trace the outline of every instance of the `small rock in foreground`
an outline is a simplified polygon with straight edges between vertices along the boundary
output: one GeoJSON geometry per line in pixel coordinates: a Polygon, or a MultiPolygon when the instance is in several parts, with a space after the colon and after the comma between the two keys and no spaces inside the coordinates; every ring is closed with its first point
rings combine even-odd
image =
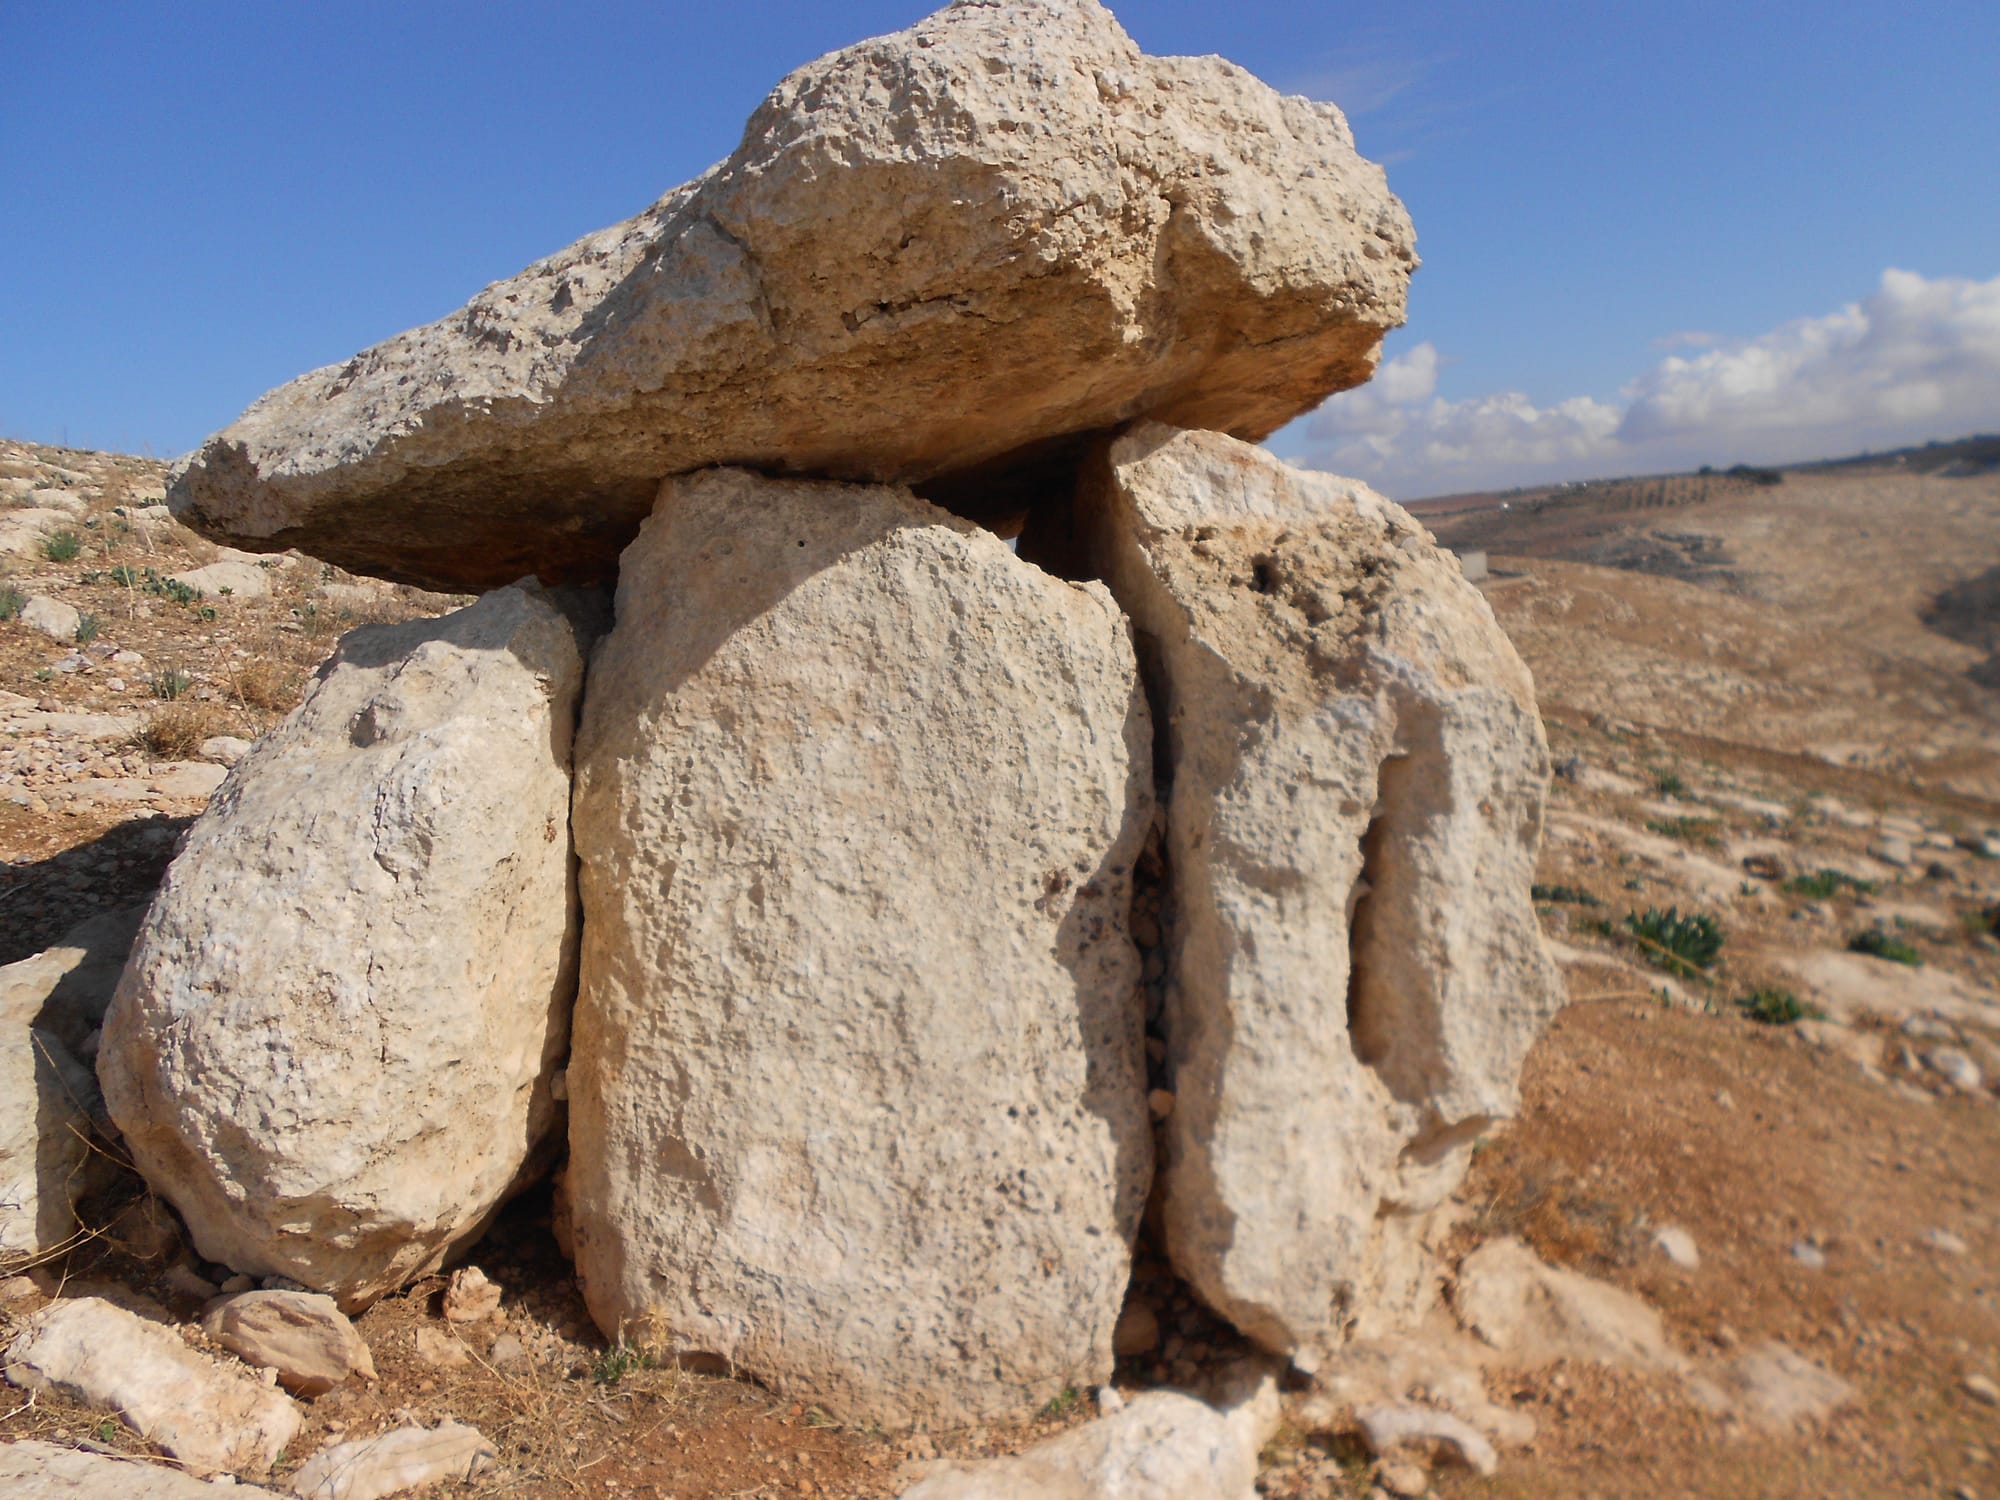
{"type": "Polygon", "coordinates": [[[355,1377],[373,1381],[376,1373],[369,1347],[330,1297],[307,1292],[253,1291],[231,1296],[211,1306],[202,1317],[203,1330],[247,1363],[257,1367],[275,1369],[280,1383],[297,1395],[315,1397],[355,1377]]]}
{"type": "Polygon", "coordinates": [[[1132,1398],[1100,1418],[1011,1457],[940,1465],[904,1493],[900,1500],[1060,1500],[1252,1500],[1261,1448],[1276,1426],[1278,1403],[1275,1387],[1267,1381],[1225,1411],[1178,1392],[1151,1391],[1132,1398]]]}
{"type": "Polygon", "coordinates": [[[378,1500],[401,1491],[446,1482],[462,1482],[472,1477],[497,1455],[493,1444],[475,1428],[447,1420],[434,1429],[403,1427],[369,1438],[343,1442],[322,1448],[303,1464],[288,1484],[292,1494],[304,1500],[378,1500]]]}
{"type": "Polygon", "coordinates": [[[1356,1418],[1364,1442],[1372,1453],[1385,1458],[1410,1445],[1438,1446],[1481,1476],[1490,1476],[1497,1470],[1498,1456],[1487,1438],[1466,1421],[1450,1413],[1412,1403],[1399,1403],[1362,1410],[1356,1418]]]}
{"type": "Polygon", "coordinates": [[[34,1316],[6,1353],[6,1376],[12,1383],[30,1390],[57,1390],[91,1406],[112,1410],[141,1435],[182,1461],[191,1473],[267,1473],[303,1420],[298,1406],[239,1366],[233,1368],[187,1347],[173,1331],[94,1297],[59,1303],[34,1316]]]}

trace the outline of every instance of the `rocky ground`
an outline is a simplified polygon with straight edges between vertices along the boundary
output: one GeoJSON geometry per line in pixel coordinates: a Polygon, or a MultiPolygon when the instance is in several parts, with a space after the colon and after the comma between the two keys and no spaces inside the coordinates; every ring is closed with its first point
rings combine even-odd
{"type": "MultiPolygon", "coordinates": [[[[1544,1259],[1638,1294],[1662,1313],[1668,1349],[1638,1361],[1484,1359],[1492,1402],[1535,1426],[1487,1478],[1450,1462],[1380,1464],[1351,1425],[1288,1421],[1266,1450],[1261,1490],[1272,1495],[2000,1495],[2000,837],[1993,694],[1965,678],[1981,651],[1925,633],[1924,602],[2000,558],[2000,483],[1841,475],[1818,483],[1834,527],[1865,514],[1875,542],[1925,548],[1922,572],[1861,592],[1844,551],[1801,529],[1807,486],[1747,489],[1712,528],[1741,578],[1698,582],[1556,559],[1501,555],[1487,593],[1538,677],[1557,767],[1538,882],[1544,928],[1563,962],[1571,1002],[1529,1058],[1521,1116],[1492,1134],[1462,1192],[1456,1253],[1517,1235],[1544,1259]],[[1830,1414],[1769,1424],[1722,1373],[1773,1339],[1846,1386],[1830,1414]],[[1706,935],[1646,921],[1668,911],[1713,919],[1706,935]]],[[[440,612],[450,599],[355,580],[304,558],[249,559],[211,547],[148,509],[162,492],[158,465],[105,455],[0,444],[0,878],[0,962],[36,953],[88,915],[142,903],[239,744],[276,721],[349,624],[440,612]],[[221,563],[243,570],[207,591],[173,583],[221,563]]],[[[940,1456],[1011,1451],[1093,1413],[1095,1393],[1065,1394],[1032,1429],[889,1436],[850,1429],[725,1375],[649,1367],[593,1330],[556,1242],[546,1189],[514,1202],[471,1258],[500,1288],[497,1309],[453,1321],[442,1276],[383,1301],[357,1320],[378,1377],[318,1396],[278,1466],[280,1478],[326,1440],[453,1418],[487,1435],[495,1459],[455,1492],[528,1496],[890,1496],[940,1456]]],[[[198,1316],[227,1273],[197,1258],[129,1178],[94,1204],[91,1233],[65,1256],[0,1280],[0,1340],[53,1297],[106,1294],[214,1352],[198,1316]]],[[[1121,1337],[1120,1391],[1199,1382],[1242,1350],[1157,1264],[1142,1259],[1121,1337]]],[[[140,1454],[147,1446],[98,1408],[9,1391],[0,1434],[140,1454]]]]}

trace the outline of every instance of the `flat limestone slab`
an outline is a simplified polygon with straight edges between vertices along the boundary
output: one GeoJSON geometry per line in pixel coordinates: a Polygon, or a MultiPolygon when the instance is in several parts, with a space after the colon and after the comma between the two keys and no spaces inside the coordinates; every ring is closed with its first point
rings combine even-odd
{"type": "Polygon", "coordinates": [[[1413,254],[1409,219],[1332,105],[1281,95],[1220,58],[1148,58],[1096,0],[965,1],[902,31],[830,54],[784,79],[754,114],[732,156],[628,221],[597,232],[480,293],[462,310],[272,391],[201,448],[171,487],[175,515],[209,536],[261,551],[297,547],[356,571],[451,589],[490,587],[533,572],[547,581],[608,577],[667,476],[717,464],[860,481],[924,482],[1004,511],[1095,433],[1141,413],[1256,438],[1370,375],[1381,335],[1401,322],[1413,254]]]}
{"type": "Polygon", "coordinates": [[[223,1489],[163,1465],[90,1454],[37,1441],[0,1444],[0,1493],[12,1500],[220,1500],[223,1495],[251,1500],[275,1493],[259,1486],[239,1484],[223,1489]]]}
{"type": "Polygon", "coordinates": [[[574,1254],[592,1315],[607,1333],[670,1352],[718,1356],[778,1390],[855,1422],[954,1424],[1029,1417],[1060,1391],[1103,1381],[1151,1166],[1136,952],[1126,933],[1133,863],[1152,814],[1150,723],[1127,628],[1103,588],[1062,583],[1014,557],[999,539],[902,492],[717,471],[670,482],[621,569],[616,626],[595,655],[578,746],[575,824],[586,934],[569,1076],[574,1254]]]}

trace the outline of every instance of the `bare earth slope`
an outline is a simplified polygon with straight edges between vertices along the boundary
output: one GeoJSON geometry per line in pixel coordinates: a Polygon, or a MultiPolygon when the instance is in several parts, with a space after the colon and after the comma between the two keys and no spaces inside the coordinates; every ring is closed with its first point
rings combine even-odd
{"type": "Polygon", "coordinates": [[[2000,564],[2000,473],[1950,478],[1886,469],[1793,470],[1776,486],[1715,483],[1704,503],[1693,480],[1668,486],[1674,504],[1635,510],[1560,500],[1538,511],[1525,504],[1430,518],[1446,545],[1488,547],[1498,577],[1488,590],[1493,606],[1534,670],[1542,702],[1605,712],[1637,724],[1677,727],[2000,800],[2000,696],[1990,684],[1996,590],[1979,582],[2000,564]],[[1592,565],[1614,556],[1627,566],[1592,565]]]}
{"type": "MultiPolygon", "coordinates": [[[[1492,1401],[1538,1425],[1487,1480],[1431,1454],[1430,1492],[1451,1497],[2000,1495],[2000,1410],[1976,1393],[2000,1377],[2000,695],[1978,677],[1994,648],[1989,580],[2000,563],[2000,481],[1846,469],[1596,514],[1432,517],[1445,540],[1493,549],[1487,596],[1536,675],[1557,767],[1537,879],[1538,916],[1562,959],[1570,1004],[1529,1057],[1520,1116],[1484,1143],[1460,1196],[1460,1249],[1517,1234],[1546,1259],[1638,1292],[1661,1311],[1676,1351],[1710,1369],[1774,1338],[1853,1389],[1852,1403],[1795,1432],[1758,1430],[1743,1403],[1708,1411],[1676,1376],[1613,1371],[1573,1360],[1533,1369],[1498,1358],[1486,1378],[1492,1401]],[[1664,908],[1713,918],[1723,941],[1705,970],[1670,972],[1626,919],[1664,908]],[[1687,1231],[1701,1263],[1683,1270],[1654,1245],[1663,1225],[1687,1231]],[[1907,963],[1850,950],[1866,934],[1907,963]]],[[[445,598],[351,581],[306,557],[254,558],[227,594],[176,591],[167,580],[232,558],[142,508],[160,492],[159,464],[0,442],[0,538],[43,527],[0,559],[0,604],[46,597],[95,622],[58,640],[6,607],[0,633],[0,962],[37,951],[88,915],[144,901],[231,750],[206,741],[268,728],[349,623],[441,611],[445,598]]],[[[471,1256],[502,1288],[500,1311],[472,1325],[444,1321],[439,1277],[381,1302],[358,1321],[381,1377],[316,1399],[278,1479],[327,1440],[452,1417],[488,1434],[500,1462],[451,1494],[891,1497],[936,1457],[1015,1450],[1091,1414],[1090,1393],[1065,1395],[1035,1424],[883,1438],[724,1377],[641,1367],[591,1330],[541,1191],[516,1202],[471,1256]]],[[[129,1180],[89,1208],[94,1235],[20,1280],[0,1265],[0,1343],[50,1298],[106,1289],[147,1298],[200,1345],[199,1307],[224,1271],[200,1261],[129,1180]]],[[[1150,1313],[1117,1366],[1119,1390],[1195,1385],[1241,1348],[1155,1261],[1141,1260],[1132,1301],[1150,1313]]],[[[1362,1498],[1381,1472],[1349,1423],[1323,1432],[1292,1424],[1265,1450],[1261,1493],[1362,1498]]],[[[135,1434],[78,1402],[9,1400],[0,1437],[152,1452],[135,1434]]]]}

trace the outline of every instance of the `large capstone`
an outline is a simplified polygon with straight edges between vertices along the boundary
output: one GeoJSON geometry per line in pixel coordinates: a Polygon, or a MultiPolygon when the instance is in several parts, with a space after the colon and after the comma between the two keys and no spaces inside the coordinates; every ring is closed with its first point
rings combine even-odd
{"type": "Polygon", "coordinates": [[[214,538],[265,551],[295,546],[349,568],[436,587],[488,587],[532,571],[546,580],[608,577],[665,477],[715,463],[862,481],[924,482],[957,510],[1021,508],[1100,431],[1140,414],[1255,439],[1371,373],[1382,334],[1401,322],[1414,255],[1409,219],[1332,105],[1280,94],[1220,58],[1148,58],[1096,0],[962,0],[908,30],[846,48],[799,69],[765,99],[730,158],[628,221],[598,232],[482,292],[460,311],[270,392],[196,453],[171,489],[176,515],[214,538]]]}
{"type": "Polygon", "coordinates": [[[498,1205],[559,1143],[552,1078],[563,1051],[574,984],[576,907],[568,825],[570,751],[584,666],[575,626],[538,587],[504,588],[445,618],[361,629],[347,635],[300,707],[241,761],[191,832],[146,920],[108,1016],[98,1065],[106,1101],[140,1170],[181,1213],[201,1254],[245,1273],[284,1276],[354,1308],[427,1272],[477,1235],[498,1205]]]}
{"type": "Polygon", "coordinates": [[[1143,423],[1102,450],[1083,476],[1081,525],[1097,568],[1133,619],[1165,714],[1170,935],[1164,1019],[1175,1106],[1164,1128],[1161,1205],[1171,1261],[1203,1297],[1257,1341],[1311,1370],[1352,1335],[1415,1310],[1425,1293],[1421,1219],[1460,1181],[1475,1138],[1516,1107],[1521,1062],[1561,992],[1530,901],[1549,761],[1529,676],[1479,594],[1406,513],[1354,482],[1294,470],[1262,450],[1223,436],[1143,423]]]}
{"type": "Polygon", "coordinates": [[[727,469],[669,482],[621,567],[615,627],[595,656],[579,746],[575,817],[586,925],[570,1085],[573,1239],[588,1306],[605,1332],[675,1356],[709,1355],[853,1422],[951,1424],[1029,1416],[1060,1392],[1104,1379],[1150,1167],[1136,951],[1126,934],[1133,866],[1152,813],[1150,723],[1126,624],[1102,587],[1065,584],[1018,560],[1000,540],[898,489],[776,480],[727,469]]]}

